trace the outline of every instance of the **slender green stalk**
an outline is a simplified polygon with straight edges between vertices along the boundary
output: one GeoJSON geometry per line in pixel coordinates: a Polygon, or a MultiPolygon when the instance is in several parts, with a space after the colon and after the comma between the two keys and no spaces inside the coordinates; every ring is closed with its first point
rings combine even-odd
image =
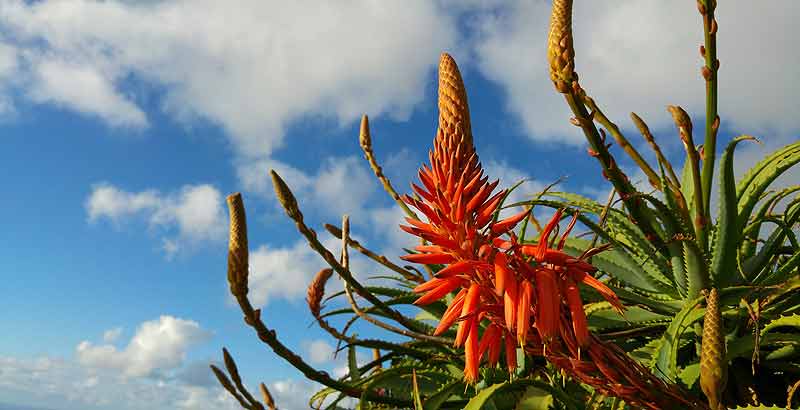
{"type": "Polygon", "coordinates": [[[608,130],[614,138],[620,147],[624,150],[646,175],[651,186],[659,190],[662,189],[659,176],[627,139],[616,124],[610,121],[600,109],[592,98],[584,94],[584,101],[591,111],[594,119],[596,121],[608,130]]]}
{"type": "Polygon", "coordinates": [[[692,131],[693,127],[689,116],[680,106],[668,106],[668,110],[672,115],[687,153],[692,176],[694,194],[695,212],[694,223],[698,246],[704,254],[708,251],[708,246],[707,227],[709,219],[706,218],[707,212],[705,212],[707,206],[700,193],[702,189],[702,179],[699,168],[699,155],[693,140],[692,131]]]}
{"type": "Polygon", "coordinates": [[[706,113],[705,136],[702,175],[702,196],[705,207],[705,220],[710,222],[710,210],[709,204],[713,177],[716,148],[716,139],[720,123],[720,119],[718,115],[718,78],[719,61],[716,57],[716,44],[717,22],[715,18],[716,0],[698,0],[698,9],[703,19],[704,43],[700,50],[705,63],[701,71],[705,80],[706,96],[706,113]]]}
{"type": "Polygon", "coordinates": [[[623,171],[617,166],[616,162],[605,144],[605,140],[597,129],[586,108],[578,95],[583,90],[573,90],[564,94],[568,104],[575,115],[575,123],[583,130],[591,149],[590,154],[599,161],[603,170],[603,174],[612,184],[633,218],[638,224],[647,238],[651,240],[657,249],[663,249],[663,242],[655,232],[652,220],[646,212],[645,206],[638,196],[637,192],[623,171]]]}

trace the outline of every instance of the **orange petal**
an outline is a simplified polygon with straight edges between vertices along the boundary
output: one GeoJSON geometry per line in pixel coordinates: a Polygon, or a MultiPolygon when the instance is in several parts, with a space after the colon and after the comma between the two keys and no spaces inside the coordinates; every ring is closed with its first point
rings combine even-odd
{"type": "Polygon", "coordinates": [[[469,214],[473,211],[477,209],[488,197],[491,194],[492,186],[491,184],[487,184],[482,186],[478,192],[473,196],[467,204],[465,209],[467,214],[469,214]]]}
{"type": "Polygon", "coordinates": [[[413,183],[411,183],[412,189],[415,192],[421,197],[427,201],[430,202],[434,202],[435,198],[433,194],[413,183]]]}
{"type": "Polygon", "coordinates": [[[578,288],[576,283],[571,278],[567,278],[564,290],[572,321],[572,325],[575,337],[580,347],[586,347],[589,342],[589,334],[587,324],[587,320],[578,288]]]}
{"type": "Polygon", "coordinates": [[[495,324],[490,324],[486,329],[482,337],[478,349],[478,361],[479,363],[484,354],[490,347],[495,341],[494,339],[496,335],[501,331],[495,324]]]}
{"type": "Polygon", "coordinates": [[[474,315],[471,315],[476,307],[479,297],[479,285],[476,283],[472,283],[465,297],[465,298],[460,317],[463,319],[459,326],[455,342],[455,346],[459,346],[463,343],[469,329],[466,325],[469,321],[474,320],[474,315]]]}
{"type": "Polygon", "coordinates": [[[494,213],[502,201],[506,191],[504,190],[499,192],[489,199],[485,204],[481,206],[478,212],[476,220],[476,226],[481,227],[485,226],[492,218],[494,213]]]}
{"type": "Polygon", "coordinates": [[[438,278],[433,278],[421,284],[416,286],[413,290],[413,292],[418,293],[422,293],[437,287],[444,283],[444,279],[438,278]]]}
{"type": "Polygon", "coordinates": [[[581,282],[595,289],[620,313],[624,311],[624,307],[620,302],[616,294],[602,282],[580,270],[574,269],[568,269],[568,272],[576,282],[581,282]]]}
{"type": "Polygon", "coordinates": [[[433,245],[419,245],[414,248],[414,249],[419,252],[428,253],[444,253],[445,249],[439,246],[433,245]]]}
{"type": "Polygon", "coordinates": [[[557,335],[560,315],[560,305],[561,301],[558,287],[555,276],[556,272],[546,268],[540,268],[535,271],[537,298],[537,304],[536,327],[541,337],[546,345],[552,338],[557,335]]]}
{"type": "Polygon", "coordinates": [[[529,280],[526,279],[521,282],[519,290],[519,302],[517,306],[516,313],[517,324],[516,329],[517,339],[520,346],[524,346],[527,339],[527,335],[530,325],[531,304],[531,300],[533,289],[532,285],[529,280]]]}
{"type": "Polygon", "coordinates": [[[568,226],[562,235],[561,240],[560,240],[557,248],[562,250],[564,246],[567,238],[569,234],[574,227],[577,221],[579,216],[579,212],[575,212],[572,219],[569,224],[568,226]]]}
{"type": "Polygon", "coordinates": [[[454,277],[445,279],[443,283],[416,300],[413,304],[420,306],[426,305],[440,299],[460,286],[464,281],[460,278],[454,277]]]}
{"type": "Polygon", "coordinates": [[[466,260],[462,260],[451,264],[444,268],[440,270],[435,274],[437,278],[442,278],[461,274],[465,273],[470,272],[474,269],[475,261],[466,260]]]}
{"type": "Polygon", "coordinates": [[[414,254],[404,255],[400,257],[402,259],[406,261],[414,263],[431,264],[444,264],[452,262],[455,258],[451,255],[446,253],[432,253],[424,254],[414,254]]]}
{"type": "Polygon", "coordinates": [[[548,223],[542,231],[538,243],[538,251],[536,256],[537,260],[541,260],[548,245],[547,245],[550,234],[560,221],[563,210],[559,208],[548,223]]]}
{"type": "Polygon", "coordinates": [[[497,253],[494,260],[495,284],[495,291],[498,296],[502,296],[505,291],[506,284],[512,280],[512,274],[508,265],[506,255],[502,253],[497,253]]]}
{"type": "Polygon", "coordinates": [[[516,328],[516,308],[519,302],[518,295],[518,284],[514,278],[511,279],[506,285],[504,295],[504,313],[505,323],[508,330],[511,331],[516,328]]]}
{"type": "Polygon", "coordinates": [[[478,377],[478,325],[477,321],[473,319],[469,324],[470,328],[465,343],[465,363],[464,378],[467,383],[472,384],[476,382],[478,377]]]}
{"type": "Polygon", "coordinates": [[[459,317],[463,306],[465,296],[467,292],[467,289],[462,289],[455,298],[443,315],[433,334],[437,336],[445,332],[459,317]]]}
{"type": "Polygon", "coordinates": [[[496,234],[501,234],[509,230],[514,228],[514,226],[527,217],[531,210],[525,210],[504,220],[499,221],[492,226],[492,232],[496,234]]]}

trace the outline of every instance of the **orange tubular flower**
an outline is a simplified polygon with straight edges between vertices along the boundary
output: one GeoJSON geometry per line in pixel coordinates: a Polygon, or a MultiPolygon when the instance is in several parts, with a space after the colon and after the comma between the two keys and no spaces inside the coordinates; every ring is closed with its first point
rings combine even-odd
{"type": "Polygon", "coordinates": [[[439,67],[439,125],[428,163],[419,170],[419,184],[411,185],[418,198],[406,195],[402,198],[428,220],[407,219],[408,225],[400,228],[428,242],[415,248],[418,253],[402,256],[405,261],[444,266],[429,280],[413,290],[423,295],[414,303],[421,305],[439,300],[449,293],[456,292],[456,296],[447,308],[435,331],[436,336],[446,332],[458,322],[454,343],[465,348],[464,380],[468,383],[477,382],[479,365],[485,353],[490,366],[496,365],[503,353],[509,373],[517,369],[516,347],[518,342],[527,354],[546,355],[546,359],[575,378],[603,393],[620,397],[630,404],[652,409],[671,408],[677,403],[691,404],[676,386],[666,384],[614,345],[600,340],[589,333],[578,287],[580,282],[595,289],[620,312],[624,308],[613,291],[590,274],[598,270],[584,259],[603,248],[592,250],[577,258],[562,252],[567,236],[577,221],[576,214],[555,247],[550,244],[550,237],[561,219],[563,211],[557,211],[545,228],[536,244],[520,244],[511,230],[529,215],[528,210],[498,221],[494,221],[506,191],[494,192],[500,181],[488,182],[473,145],[466,93],[455,60],[443,53],[439,67]],[[591,361],[581,360],[582,348],[591,361]],[[487,322],[482,336],[479,329],[487,322]]]}

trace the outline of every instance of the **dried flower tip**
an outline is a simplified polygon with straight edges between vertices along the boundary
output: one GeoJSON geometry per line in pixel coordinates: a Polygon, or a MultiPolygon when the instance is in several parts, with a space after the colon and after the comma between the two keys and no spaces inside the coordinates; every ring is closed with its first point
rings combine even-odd
{"type": "Polygon", "coordinates": [[[236,391],[233,385],[225,374],[220,369],[213,365],[209,365],[221,385],[230,392],[235,393],[236,391]]]}
{"type": "Polygon", "coordinates": [[[307,291],[307,301],[310,311],[315,318],[319,318],[321,309],[321,301],[324,295],[324,288],[326,283],[333,274],[333,269],[327,268],[319,271],[310,284],[307,291]]]}
{"type": "Polygon", "coordinates": [[[296,199],[287,185],[279,175],[274,170],[270,170],[274,188],[277,196],[282,206],[290,217],[295,220],[302,219],[302,215],[299,209],[296,199]]]}
{"type": "Polygon", "coordinates": [[[363,115],[360,126],[359,140],[361,147],[365,150],[371,150],[371,138],[369,128],[369,123],[367,115],[363,115]]]}
{"type": "Polygon", "coordinates": [[[246,295],[248,288],[248,262],[249,258],[248,251],[247,228],[245,211],[241,195],[240,193],[234,193],[226,198],[228,205],[230,216],[229,248],[228,257],[228,277],[231,293],[237,297],[246,295]]]}
{"type": "Polygon", "coordinates": [[[700,54],[702,58],[705,58],[706,54],[706,50],[704,46],[704,45],[701,44],[699,48],[700,54]]]}
{"type": "Polygon", "coordinates": [[[716,20],[717,19],[713,19],[711,22],[711,26],[709,32],[709,34],[713,35],[716,34],[718,27],[716,20]]]}
{"type": "Polygon", "coordinates": [[[262,381],[259,386],[264,402],[268,407],[271,410],[276,410],[276,406],[273,398],[271,394],[263,382],[262,381]]]}

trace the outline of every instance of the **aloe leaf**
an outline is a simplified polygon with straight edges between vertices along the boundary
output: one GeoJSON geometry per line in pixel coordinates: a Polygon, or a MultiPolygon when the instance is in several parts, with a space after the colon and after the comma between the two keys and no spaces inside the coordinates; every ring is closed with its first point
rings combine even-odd
{"type": "Polygon", "coordinates": [[[771,321],[764,326],[761,330],[762,337],[773,329],[780,327],[789,327],[800,328],[800,315],[795,314],[788,316],[783,316],[771,321]]]}
{"type": "Polygon", "coordinates": [[[778,159],[785,156],[790,155],[794,152],[800,149],[800,141],[799,141],[780,148],[766,156],[744,174],[737,185],[737,198],[741,199],[745,192],[760,173],[771,166],[778,159]]]}
{"type": "Polygon", "coordinates": [[[626,328],[631,328],[650,325],[669,323],[670,317],[643,309],[637,306],[627,308],[623,316],[613,310],[600,310],[593,313],[587,317],[589,327],[596,331],[626,328]]]}
{"type": "Polygon", "coordinates": [[[792,276],[797,274],[796,270],[800,265],[800,252],[796,252],[787,260],[774,271],[761,277],[754,279],[754,284],[763,285],[772,285],[786,280],[792,276]]]}
{"type": "MultiPolygon", "coordinates": [[[[769,196],[765,194],[766,199],[752,217],[752,223],[745,228],[744,235],[744,240],[741,246],[740,254],[743,259],[751,258],[755,253],[756,249],[756,241],[758,240],[763,220],[769,211],[775,207],[780,201],[795,192],[800,191],[800,185],[794,185],[777,192],[769,196]]],[[[792,207],[795,202],[794,200],[787,205],[785,213],[787,220],[792,218],[792,207]]],[[[800,201],[800,198],[795,199],[800,201]]]]}
{"type": "Polygon", "coordinates": [[[498,383],[484,389],[470,400],[464,410],[479,410],[483,408],[487,402],[496,391],[503,387],[507,385],[507,381],[503,383],[498,383]]]}
{"type": "Polygon", "coordinates": [[[774,180],[784,172],[799,162],[800,162],[800,141],[789,145],[762,159],[752,170],[752,175],[748,174],[739,184],[737,188],[738,208],[738,225],[741,227],[745,226],[750,217],[752,211],[759,199],[761,195],[774,180]]]}
{"type": "Polygon", "coordinates": [[[356,382],[360,381],[361,377],[361,373],[360,373],[356,358],[356,346],[350,345],[348,348],[348,358],[349,376],[351,381],[356,382]]]}
{"type": "Polygon", "coordinates": [[[742,141],[755,139],[750,136],[740,136],[733,139],[728,145],[721,156],[720,165],[720,183],[719,212],[717,218],[717,229],[715,245],[712,258],[711,281],[717,287],[724,287],[731,282],[731,277],[736,274],[737,269],[735,256],[744,224],[739,225],[737,221],[737,211],[736,190],[734,178],[733,161],[735,146],[742,141]]]}
{"type": "Polygon", "coordinates": [[[437,410],[464,385],[460,380],[453,380],[453,381],[443,386],[426,400],[424,401],[423,406],[424,410],[437,410]]]}
{"type": "MultiPolygon", "coordinates": [[[[652,244],[645,236],[643,232],[620,210],[611,208],[607,214],[605,230],[594,224],[595,228],[581,220],[595,232],[599,234],[601,230],[609,237],[619,244],[624,244],[626,248],[630,249],[639,264],[647,268],[650,278],[660,282],[659,290],[677,296],[677,292],[671,279],[672,273],[666,258],[652,244]]],[[[599,215],[604,206],[595,201],[575,194],[559,192],[554,192],[547,195],[564,199],[565,203],[578,208],[599,215]]]]}
{"type": "Polygon", "coordinates": [[[504,382],[495,384],[484,389],[470,400],[468,404],[464,407],[464,410],[479,410],[485,408],[484,406],[488,406],[490,398],[494,395],[502,390],[519,389],[530,387],[534,387],[551,394],[565,405],[569,409],[584,409],[582,405],[562,391],[554,388],[549,384],[541,381],[530,379],[518,379],[512,382],[504,382]]]}
{"type": "Polygon", "coordinates": [[[554,399],[552,394],[536,387],[528,387],[522,397],[517,403],[515,410],[550,410],[554,404],[554,399]]]}
{"type": "Polygon", "coordinates": [[[779,228],[774,231],[764,243],[759,251],[752,257],[747,260],[743,263],[743,269],[746,277],[751,278],[767,268],[768,263],[777,255],[778,247],[782,245],[787,236],[796,250],[797,246],[797,240],[791,228],[800,218],[800,214],[796,214],[791,220],[787,221],[777,220],[773,219],[772,222],[776,223],[779,228]]]}
{"type": "Polygon", "coordinates": [[[660,340],[659,346],[655,353],[655,365],[667,379],[674,380],[677,375],[677,354],[680,343],[678,343],[685,329],[689,328],[695,322],[701,319],[705,313],[705,309],[699,306],[704,297],[698,297],[687,302],[684,308],[676,314],[672,321],[660,340]]]}
{"type": "MultiPolygon", "coordinates": [[[[611,249],[593,256],[590,261],[594,266],[610,276],[643,293],[662,293],[665,289],[665,285],[655,279],[651,278],[644,268],[639,266],[627,253],[616,249],[611,249]]],[[[579,238],[568,238],[564,250],[576,256],[591,246],[591,241],[579,238]]],[[[671,300],[673,298],[666,297],[662,298],[671,300]]]]}

